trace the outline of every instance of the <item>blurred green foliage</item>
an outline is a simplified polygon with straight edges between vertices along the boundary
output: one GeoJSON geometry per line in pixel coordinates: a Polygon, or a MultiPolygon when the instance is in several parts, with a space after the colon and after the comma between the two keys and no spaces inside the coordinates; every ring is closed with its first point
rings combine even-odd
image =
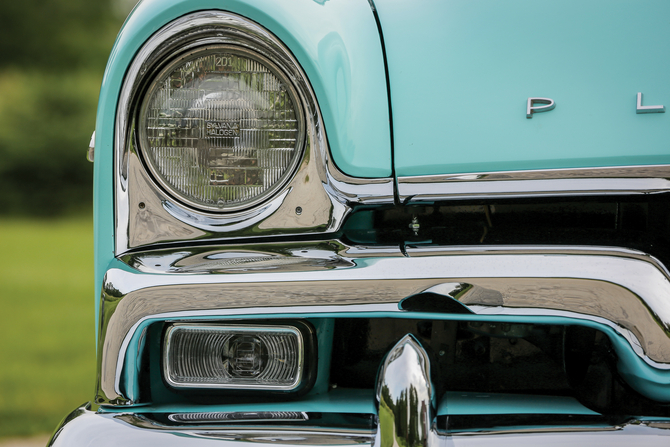
{"type": "Polygon", "coordinates": [[[21,2],[4,2],[0,16],[0,216],[0,246],[7,255],[0,262],[0,378],[0,438],[52,432],[59,421],[78,405],[92,399],[95,371],[94,318],[92,290],[93,264],[92,224],[86,212],[91,208],[92,166],[84,157],[95,123],[97,97],[106,61],[117,33],[134,0],[25,0],[21,2]],[[39,220],[23,216],[54,216],[68,214],[66,218],[39,220]]]}
{"type": "Polygon", "coordinates": [[[113,3],[109,1],[67,0],[24,0],[20,2],[3,2],[3,12],[0,16],[0,64],[7,66],[30,67],[46,71],[61,69],[101,68],[105,62],[111,46],[110,37],[113,39],[120,25],[118,18],[113,12],[113,3]]]}
{"type": "Polygon", "coordinates": [[[91,296],[93,272],[92,251],[93,245],[92,224],[89,217],[70,216],[66,218],[45,220],[14,218],[0,220],[0,246],[7,255],[0,258],[0,301],[2,305],[0,316],[0,438],[21,436],[53,432],[60,420],[82,403],[91,400],[94,394],[95,361],[93,300],[91,296]]]}
{"type": "Polygon", "coordinates": [[[86,161],[85,154],[95,123],[97,97],[105,63],[129,5],[127,0],[90,1],[86,0],[25,0],[21,2],[7,2],[0,17],[0,192],[0,214],[50,216],[64,214],[91,208],[92,165],[86,161]]]}

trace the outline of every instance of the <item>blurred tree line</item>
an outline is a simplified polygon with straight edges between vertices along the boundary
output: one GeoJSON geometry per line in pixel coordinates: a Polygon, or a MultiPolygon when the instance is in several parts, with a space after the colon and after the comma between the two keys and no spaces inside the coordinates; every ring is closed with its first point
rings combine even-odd
{"type": "Polygon", "coordinates": [[[134,4],[132,0],[25,0],[21,2],[4,2],[0,21],[0,214],[50,216],[84,211],[91,208],[92,166],[84,157],[94,127],[98,94],[107,58],[121,24],[134,4]]]}

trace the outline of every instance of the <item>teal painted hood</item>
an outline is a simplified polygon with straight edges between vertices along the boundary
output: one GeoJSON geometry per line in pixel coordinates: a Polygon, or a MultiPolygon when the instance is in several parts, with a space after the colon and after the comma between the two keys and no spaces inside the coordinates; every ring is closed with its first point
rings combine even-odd
{"type": "Polygon", "coordinates": [[[637,92],[643,93],[643,105],[670,105],[670,1],[589,1],[463,0],[408,2],[392,0],[375,0],[385,43],[391,93],[395,172],[399,176],[514,170],[657,164],[670,163],[670,113],[636,114],[637,92]],[[553,110],[526,117],[527,100],[531,97],[549,98],[556,102],[553,110]]]}

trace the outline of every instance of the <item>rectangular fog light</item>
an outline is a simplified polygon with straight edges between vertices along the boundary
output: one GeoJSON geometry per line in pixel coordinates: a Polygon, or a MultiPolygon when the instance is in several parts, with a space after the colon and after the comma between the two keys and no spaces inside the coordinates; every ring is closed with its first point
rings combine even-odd
{"type": "Polygon", "coordinates": [[[175,324],[167,328],[163,355],[164,376],[169,385],[175,388],[205,388],[291,391],[299,387],[304,373],[304,345],[303,334],[297,327],[286,325],[221,325],[175,324]]]}

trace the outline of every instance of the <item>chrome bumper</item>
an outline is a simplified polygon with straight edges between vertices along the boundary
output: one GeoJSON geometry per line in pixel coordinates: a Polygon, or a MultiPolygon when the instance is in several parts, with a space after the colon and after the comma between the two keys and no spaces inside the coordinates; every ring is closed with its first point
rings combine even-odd
{"type": "Polygon", "coordinates": [[[391,318],[476,319],[487,321],[544,322],[551,324],[580,324],[606,331],[619,355],[619,373],[639,392],[655,400],[670,402],[670,279],[665,267],[652,257],[640,252],[615,248],[591,247],[558,248],[554,247],[515,247],[408,248],[404,254],[396,247],[381,248],[349,247],[336,240],[314,243],[268,244],[219,248],[198,248],[133,254],[114,261],[107,272],[103,287],[99,348],[99,374],[97,403],[103,405],[138,404],[137,395],[133,391],[137,354],[145,329],[153,322],[203,318],[262,318],[273,315],[311,317],[370,313],[391,318]],[[457,304],[463,311],[457,314],[446,307],[425,308],[415,297],[430,294],[432,302],[457,304]]]}
{"type": "MultiPolygon", "coordinates": [[[[430,356],[414,336],[408,333],[387,354],[380,368],[375,389],[374,413],[360,415],[334,414],[340,422],[337,426],[327,423],[334,418],[322,417],[338,407],[347,406],[348,402],[325,403],[317,417],[310,417],[308,412],[266,412],[267,404],[256,404],[258,411],[245,413],[213,412],[212,407],[200,406],[185,413],[167,413],[143,412],[142,407],[135,408],[135,412],[118,412],[96,413],[84,405],[66,418],[51,440],[49,446],[109,445],[140,446],[152,445],[175,446],[227,445],[232,447],[251,442],[263,446],[290,445],[322,446],[327,445],[386,447],[405,445],[409,447],[434,447],[484,445],[534,446],[547,443],[552,445],[627,446],[636,443],[646,446],[667,446],[670,442],[670,418],[628,419],[618,423],[588,420],[587,416],[574,415],[568,424],[553,424],[551,420],[542,424],[477,427],[465,430],[451,427],[450,414],[438,416],[438,404],[432,379],[430,356]],[[277,415],[261,421],[257,416],[261,413],[277,415]],[[355,419],[360,422],[356,428],[346,423],[355,419]]],[[[445,394],[439,408],[448,408],[444,401],[449,399],[445,394]]],[[[297,402],[307,408],[309,403],[297,402]]]]}
{"type": "MultiPolygon", "coordinates": [[[[384,446],[377,434],[383,430],[331,430],[327,428],[273,427],[216,427],[166,426],[155,423],[145,416],[132,414],[100,414],[82,406],[69,415],[55,433],[47,447],[77,447],[81,446],[112,447],[120,446],[133,447],[159,446],[166,447],[200,447],[209,445],[223,447],[240,447],[252,443],[259,447],[287,445],[320,446],[348,446],[375,447],[384,446]]],[[[634,445],[649,447],[666,447],[670,442],[670,422],[647,420],[643,421],[631,420],[626,423],[617,425],[584,425],[502,428],[453,433],[444,433],[432,438],[431,446],[441,446],[468,447],[478,445],[532,447],[543,445],[574,447],[578,446],[627,447],[634,445]]],[[[409,444],[410,446],[425,445],[421,444],[409,444]]]]}
{"type": "Polygon", "coordinates": [[[241,446],[250,441],[259,446],[289,445],[371,445],[374,435],[369,431],[358,431],[330,430],[326,428],[273,427],[215,426],[169,426],[158,423],[149,416],[129,413],[117,414],[104,414],[93,412],[86,406],[82,406],[70,414],[56,431],[48,446],[53,447],[66,446],[70,447],[96,445],[96,447],[115,446],[139,447],[158,446],[166,447],[175,446],[183,447],[212,445],[221,447],[226,444],[233,446],[241,446]]]}

